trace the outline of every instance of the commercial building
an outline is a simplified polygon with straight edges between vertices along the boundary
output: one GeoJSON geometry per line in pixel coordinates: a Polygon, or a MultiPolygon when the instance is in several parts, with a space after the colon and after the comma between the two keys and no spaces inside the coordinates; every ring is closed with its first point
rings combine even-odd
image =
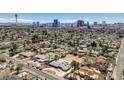
{"type": "Polygon", "coordinates": [[[94,21],[93,26],[97,26],[98,24],[99,23],[95,22],[94,21]]]}
{"type": "Polygon", "coordinates": [[[34,21],[32,24],[32,27],[36,27],[36,23],[34,21]]]}
{"type": "Polygon", "coordinates": [[[78,20],[77,23],[77,27],[83,27],[84,25],[84,21],[82,20],[78,20]]]}
{"type": "Polygon", "coordinates": [[[58,19],[54,19],[53,26],[54,27],[59,27],[60,25],[60,21],[59,23],[58,19]]]}
{"type": "Polygon", "coordinates": [[[35,27],[40,27],[40,22],[38,20],[37,22],[33,22],[32,26],[35,27]]]}
{"type": "Polygon", "coordinates": [[[102,25],[103,27],[107,26],[106,21],[102,21],[102,25]]]}
{"type": "Polygon", "coordinates": [[[90,23],[88,21],[86,25],[88,29],[89,27],[90,29],[90,23]]]}
{"type": "Polygon", "coordinates": [[[40,27],[40,23],[39,20],[36,24],[36,27],[40,27]]]}

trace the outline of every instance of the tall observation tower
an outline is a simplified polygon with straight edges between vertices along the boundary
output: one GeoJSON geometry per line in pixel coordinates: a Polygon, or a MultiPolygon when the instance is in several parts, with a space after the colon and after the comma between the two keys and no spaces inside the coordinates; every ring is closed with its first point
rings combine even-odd
{"type": "Polygon", "coordinates": [[[15,18],[16,24],[17,26],[18,17],[17,13],[16,15],[15,13],[15,18]]]}

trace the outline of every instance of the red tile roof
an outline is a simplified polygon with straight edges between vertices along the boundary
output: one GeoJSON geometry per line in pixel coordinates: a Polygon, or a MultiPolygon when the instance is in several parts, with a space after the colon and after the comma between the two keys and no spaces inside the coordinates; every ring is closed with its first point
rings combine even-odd
{"type": "Polygon", "coordinates": [[[96,63],[100,63],[104,64],[108,61],[107,60],[103,59],[98,59],[97,58],[96,63]]]}

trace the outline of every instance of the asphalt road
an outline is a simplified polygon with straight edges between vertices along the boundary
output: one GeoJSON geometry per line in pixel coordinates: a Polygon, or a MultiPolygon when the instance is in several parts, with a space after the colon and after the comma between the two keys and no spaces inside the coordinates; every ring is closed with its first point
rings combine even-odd
{"type": "Polygon", "coordinates": [[[31,67],[26,67],[25,65],[26,71],[30,71],[28,72],[33,73],[36,75],[41,78],[44,78],[50,80],[63,80],[65,78],[62,78],[48,74],[38,70],[39,69],[36,69],[30,66],[31,67]]]}
{"type": "Polygon", "coordinates": [[[113,74],[114,79],[117,80],[122,80],[123,78],[124,62],[124,37],[121,42],[121,44],[118,55],[116,60],[116,64],[113,74]]]}
{"type": "Polygon", "coordinates": [[[21,63],[24,64],[25,70],[28,71],[33,74],[37,75],[39,77],[45,79],[43,78],[50,80],[63,80],[65,79],[58,76],[52,75],[48,73],[41,71],[31,66],[28,66],[19,60],[15,58],[12,58],[10,59],[17,63],[21,63]]]}

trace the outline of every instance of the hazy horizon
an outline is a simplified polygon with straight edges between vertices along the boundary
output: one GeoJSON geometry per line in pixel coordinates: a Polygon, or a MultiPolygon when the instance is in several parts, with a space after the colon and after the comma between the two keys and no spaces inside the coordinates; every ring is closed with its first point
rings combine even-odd
{"type": "MultiPolygon", "coordinates": [[[[21,23],[31,23],[35,21],[39,21],[41,23],[49,23],[53,22],[54,19],[58,19],[61,23],[72,23],[77,21],[78,20],[84,20],[85,22],[89,21],[87,22],[93,23],[95,21],[99,23],[103,22],[101,21],[106,21],[108,23],[124,23],[124,13],[16,13],[18,16],[18,22],[21,23]]],[[[11,23],[15,22],[15,13],[0,13],[0,23],[11,23]]]]}

